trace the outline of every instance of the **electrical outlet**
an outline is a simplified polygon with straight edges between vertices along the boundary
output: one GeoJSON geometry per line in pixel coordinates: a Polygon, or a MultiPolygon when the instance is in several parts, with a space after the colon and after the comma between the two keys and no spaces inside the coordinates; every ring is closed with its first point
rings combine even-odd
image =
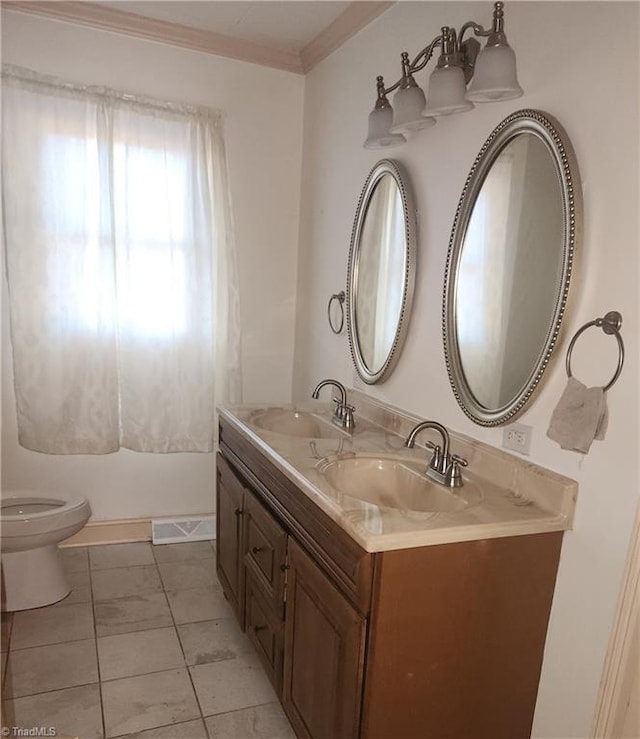
{"type": "Polygon", "coordinates": [[[530,450],[532,427],[523,424],[515,423],[508,426],[503,429],[503,437],[502,446],[506,449],[518,452],[524,455],[528,455],[530,450]]]}

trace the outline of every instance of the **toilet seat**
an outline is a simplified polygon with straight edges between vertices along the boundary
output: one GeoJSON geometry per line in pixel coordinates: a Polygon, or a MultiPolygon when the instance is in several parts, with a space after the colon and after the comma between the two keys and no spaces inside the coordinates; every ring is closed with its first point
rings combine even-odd
{"type": "Polygon", "coordinates": [[[27,496],[13,496],[4,498],[0,502],[0,511],[4,520],[27,521],[40,519],[50,515],[54,512],[60,512],[64,510],[72,510],[82,507],[87,500],[79,495],[67,500],[47,497],[27,496]],[[22,512],[20,508],[26,509],[22,512]]]}
{"type": "Polygon", "coordinates": [[[14,494],[2,499],[0,503],[0,519],[3,539],[9,540],[13,537],[32,536],[43,534],[59,528],[64,528],[79,521],[86,522],[90,514],[90,508],[87,500],[80,496],[75,496],[67,500],[49,497],[30,495],[22,496],[14,494]]]}
{"type": "Polygon", "coordinates": [[[19,518],[22,520],[27,520],[39,514],[49,512],[64,505],[65,501],[49,498],[37,498],[33,497],[23,498],[13,498],[3,499],[0,503],[0,510],[3,517],[19,518]]]}

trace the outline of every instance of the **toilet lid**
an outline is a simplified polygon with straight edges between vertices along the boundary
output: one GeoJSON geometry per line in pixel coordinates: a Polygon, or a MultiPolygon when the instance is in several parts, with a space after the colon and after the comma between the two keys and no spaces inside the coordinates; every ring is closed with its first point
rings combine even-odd
{"type": "Polygon", "coordinates": [[[23,501],[14,499],[3,503],[1,508],[3,514],[8,516],[29,515],[45,512],[64,505],[64,501],[32,500],[27,499],[23,501]]]}

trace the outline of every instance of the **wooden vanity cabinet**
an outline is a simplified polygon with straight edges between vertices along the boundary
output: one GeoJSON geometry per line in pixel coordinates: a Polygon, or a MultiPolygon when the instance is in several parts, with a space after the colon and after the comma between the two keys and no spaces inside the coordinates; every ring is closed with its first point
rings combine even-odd
{"type": "Polygon", "coordinates": [[[221,423],[218,462],[218,572],[222,586],[259,654],[299,739],[526,739],[530,734],[563,532],[499,538],[370,553],[365,551],[319,508],[255,446],[223,419],[221,423]]]}

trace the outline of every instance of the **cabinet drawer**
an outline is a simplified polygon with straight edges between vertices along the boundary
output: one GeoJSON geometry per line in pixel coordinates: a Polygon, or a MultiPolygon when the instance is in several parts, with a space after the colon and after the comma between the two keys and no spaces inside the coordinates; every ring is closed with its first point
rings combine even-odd
{"type": "Polygon", "coordinates": [[[253,495],[247,492],[245,499],[245,530],[244,534],[245,548],[244,562],[247,568],[258,582],[272,609],[281,614],[283,609],[287,534],[284,530],[253,495]]]}
{"type": "Polygon", "coordinates": [[[257,587],[252,574],[248,574],[246,582],[246,632],[255,647],[269,677],[276,691],[280,696],[282,676],[283,652],[283,623],[278,616],[263,598],[261,588],[257,587]]]}

